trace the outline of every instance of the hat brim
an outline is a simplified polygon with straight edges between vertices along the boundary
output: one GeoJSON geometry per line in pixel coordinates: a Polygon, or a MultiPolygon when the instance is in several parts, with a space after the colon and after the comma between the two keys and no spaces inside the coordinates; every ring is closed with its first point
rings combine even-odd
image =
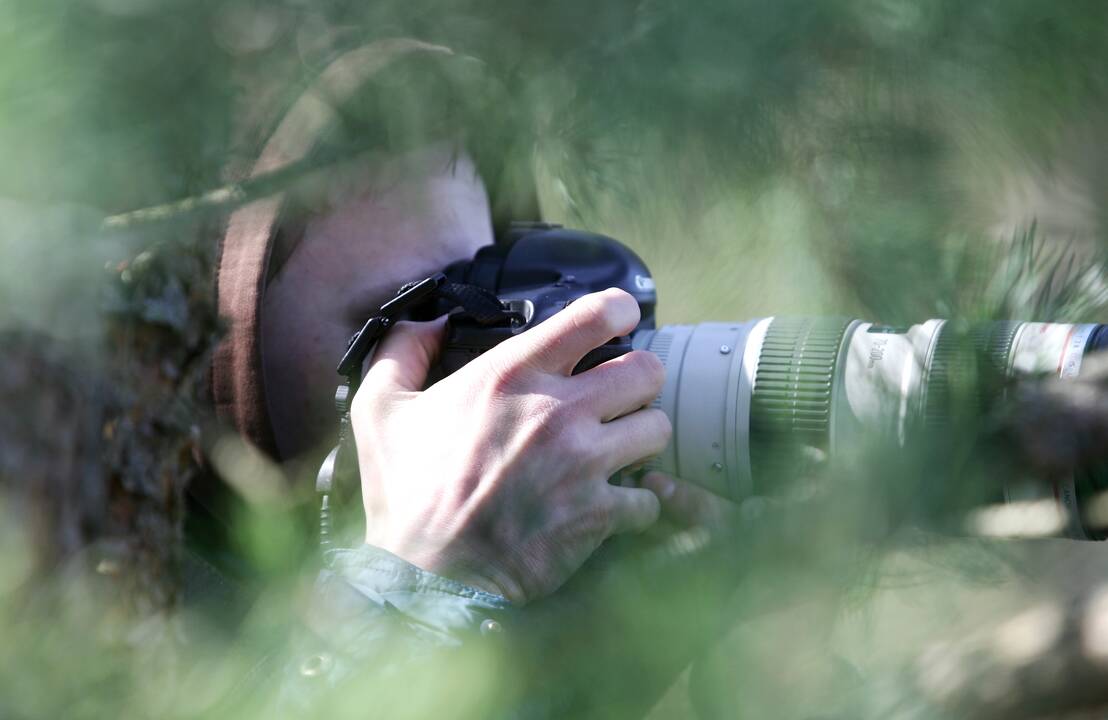
{"type": "MultiPolygon", "coordinates": [[[[246,204],[232,213],[220,246],[216,280],[218,310],[228,329],[215,351],[212,363],[212,393],[216,414],[255,446],[275,458],[279,455],[268,411],[261,354],[260,315],[268,270],[286,194],[278,193],[246,204]]],[[[379,41],[347,52],[335,59],[294,103],[264,147],[249,176],[254,177],[278,171],[306,158],[339,120],[338,110],[375,75],[400,59],[416,54],[453,55],[448,48],[411,39],[398,38],[379,41]]]]}

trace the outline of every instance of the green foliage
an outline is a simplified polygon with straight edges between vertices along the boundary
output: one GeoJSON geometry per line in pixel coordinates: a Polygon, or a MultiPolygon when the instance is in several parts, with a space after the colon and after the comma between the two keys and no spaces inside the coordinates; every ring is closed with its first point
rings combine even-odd
{"type": "MultiPolygon", "coordinates": [[[[182,484],[198,472],[204,369],[217,328],[210,288],[215,230],[237,204],[328,172],[355,153],[391,151],[448,135],[461,136],[498,196],[520,191],[518,178],[535,173],[546,218],[611,234],[633,246],[656,272],[663,323],[801,313],[856,315],[894,323],[928,318],[1104,321],[1108,295],[1102,260],[1107,234],[1108,3],[1035,0],[743,0],[523,3],[500,0],[346,2],[338,0],[0,0],[0,323],[9,430],[0,450],[0,715],[15,717],[261,716],[266,698],[253,696],[226,712],[211,705],[267,653],[281,655],[312,534],[279,470],[255,463],[231,442],[213,460],[254,503],[230,540],[269,587],[241,627],[227,632],[220,613],[186,613],[174,589],[181,570],[182,484]],[[265,140],[303,89],[341,52],[389,37],[412,37],[453,49],[451,61],[405,66],[341,108],[328,143],[286,172],[242,182],[265,140]],[[77,527],[58,553],[41,553],[54,518],[35,514],[47,489],[80,487],[82,480],[110,488],[104,507],[148,510],[77,527]],[[84,421],[73,398],[92,398],[90,416],[116,421],[66,445],[84,421]],[[89,475],[54,461],[75,446],[93,454],[89,475]]],[[[951,514],[962,489],[995,479],[997,465],[971,466],[952,479],[926,454],[887,457],[863,450],[837,474],[788,482],[788,498],[743,508],[743,523],[702,572],[690,572],[695,535],[672,538],[627,561],[634,570],[587,588],[619,639],[614,648],[592,646],[601,632],[578,617],[552,614],[559,630],[581,621],[585,632],[554,633],[550,666],[601,698],[608,687],[624,694],[599,714],[653,710],[654,718],[689,717],[694,703],[710,717],[990,718],[989,692],[1017,697],[1031,662],[1020,641],[1056,640],[1044,606],[1062,613],[1108,569],[1097,547],[939,539],[908,528],[927,513],[951,514]],[[693,673],[666,667],[667,653],[708,626],[712,611],[729,620],[693,673]],[[706,610],[719,566],[742,576],[735,593],[706,610]],[[620,652],[640,658],[649,671],[621,674],[620,652]]],[[[490,696],[520,680],[504,658],[481,656],[427,672],[438,685],[382,688],[379,680],[334,701],[340,713],[411,699],[417,714],[480,717],[490,696]]],[[[1012,430],[997,419],[971,413],[962,446],[1012,430]]],[[[1043,707],[1030,702],[1004,715],[1026,718],[1043,707]]]]}

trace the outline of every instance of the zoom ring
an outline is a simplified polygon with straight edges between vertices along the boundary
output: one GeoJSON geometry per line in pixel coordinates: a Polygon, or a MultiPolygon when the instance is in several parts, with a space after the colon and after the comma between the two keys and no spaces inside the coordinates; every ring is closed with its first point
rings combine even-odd
{"type": "Polygon", "coordinates": [[[973,325],[964,330],[957,329],[948,323],[940,329],[928,368],[923,407],[924,427],[935,429],[949,425],[952,411],[983,412],[1002,389],[1007,372],[1008,357],[1020,322],[1000,321],[973,325]]]}
{"type": "Polygon", "coordinates": [[[804,445],[826,450],[829,439],[833,380],[844,334],[851,321],[843,318],[774,318],[768,327],[759,358],[753,390],[750,420],[751,461],[756,490],[764,477],[786,469],[790,459],[797,455],[792,450],[804,445]]]}

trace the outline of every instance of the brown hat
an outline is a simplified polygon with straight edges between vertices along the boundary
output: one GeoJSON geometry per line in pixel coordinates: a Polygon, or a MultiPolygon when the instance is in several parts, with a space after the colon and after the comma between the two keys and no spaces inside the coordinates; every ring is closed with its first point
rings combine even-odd
{"type": "MultiPolygon", "coordinates": [[[[216,285],[219,313],[229,325],[227,334],[214,353],[212,368],[212,391],[217,415],[260,449],[276,458],[277,449],[268,414],[260,354],[260,311],[270,259],[286,194],[279,193],[252,202],[233,212],[220,248],[216,285]]],[[[305,160],[339,120],[339,109],[375,75],[401,59],[415,55],[452,56],[450,49],[411,39],[387,39],[342,54],[330,64],[292,106],[269,139],[250,172],[251,177],[268,174],[305,160]]]]}

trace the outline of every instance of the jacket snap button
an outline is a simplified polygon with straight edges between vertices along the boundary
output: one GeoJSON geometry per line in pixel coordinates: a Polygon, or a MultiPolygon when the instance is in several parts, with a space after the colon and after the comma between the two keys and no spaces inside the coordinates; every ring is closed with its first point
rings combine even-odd
{"type": "Polygon", "coordinates": [[[502,631],[502,627],[500,623],[492,619],[484,619],[480,626],[480,631],[482,635],[487,635],[500,633],[502,631]]]}

